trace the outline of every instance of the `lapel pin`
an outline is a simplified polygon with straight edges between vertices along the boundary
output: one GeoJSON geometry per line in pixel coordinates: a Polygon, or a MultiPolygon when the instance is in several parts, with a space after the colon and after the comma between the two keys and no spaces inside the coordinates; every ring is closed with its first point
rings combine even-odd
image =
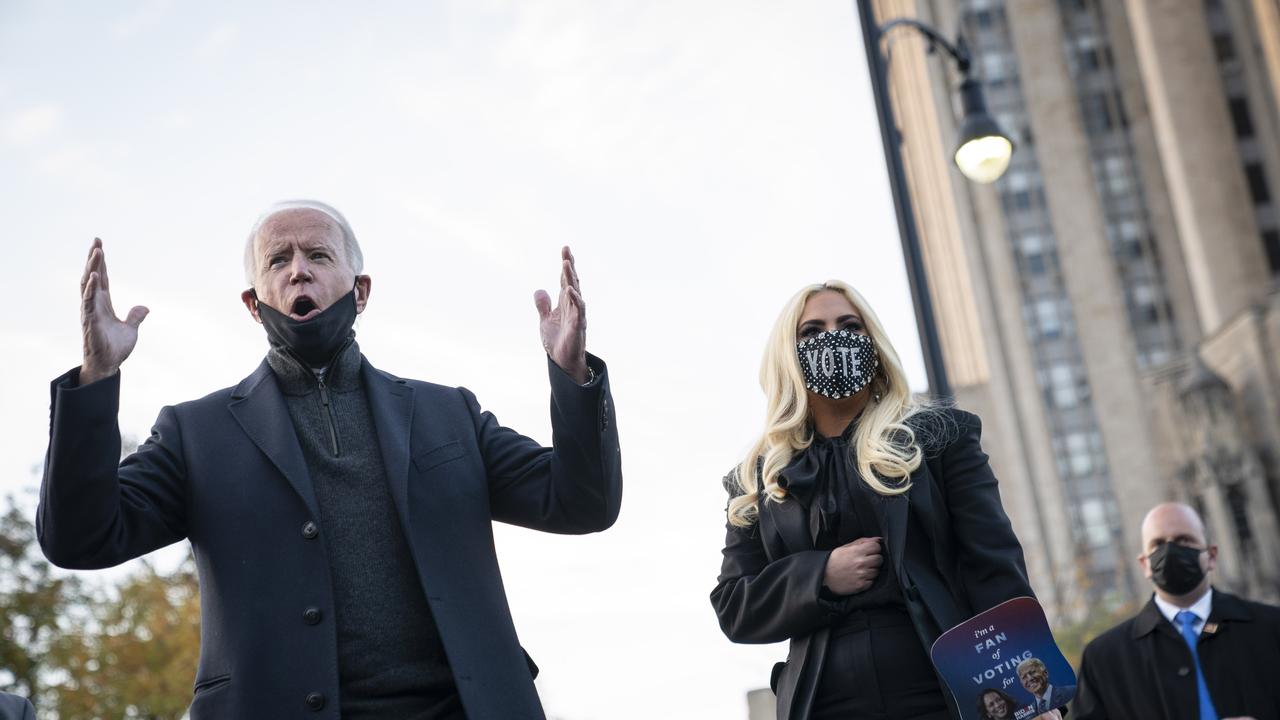
{"type": "Polygon", "coordinates": [[[1218,623],[1214,622],[1209,622],[1203,627],[1202,633],[1207,634],[1213,634],[1217,632],[1218,627],[1218,623]]]}

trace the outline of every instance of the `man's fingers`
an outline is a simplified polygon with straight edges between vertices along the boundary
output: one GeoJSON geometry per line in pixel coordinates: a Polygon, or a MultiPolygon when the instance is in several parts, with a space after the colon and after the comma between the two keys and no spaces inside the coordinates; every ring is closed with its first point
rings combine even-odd
{"type": "Polygon", "coordinates": [[[109,292],[109,280],[105,258],[105,252],[99,241],[96,271],[100,274],[99,281],[100,287],[104,290],[109,292]]]}
{"type": "Polygon", "coordinates": [[[82,291],[83,291],[88,281],[89,275],[97,269],[97,262],[101,252],[100,240],[95,239],[94,243],[91,245],[82,276],[80,284],[82,291]]]}
{"type": "Polygon", "coordinates": [[[535,305],[541,318],[545,319],[551,312],[551,307],[549,294],[544,290],[540,289],[535,292],[534,297],[535,305]]]}
{"type": "Polygon", "coordinates": [[[580,292],[576,288],[572,286],[566,289],[566,297],[572,305],[576,308],[578,312],[579,317],[585,312],[585,303],[581,296],[580,292]]]}
{"type": "Polygon", "coordinates": [[[576,270],[576,260],[570,248],[567,245],[562,248],[562,257],[567,263],[567,267],[569,278],[569,282],[571,286],[580,291],[580,283],[578,274],[576,270]]]}
{"type": "Polygon", "coordinates": [[[149,313],[149,309],[144,306],[135,306],[130,310],[124,322],[136,330],[149,313]]]}

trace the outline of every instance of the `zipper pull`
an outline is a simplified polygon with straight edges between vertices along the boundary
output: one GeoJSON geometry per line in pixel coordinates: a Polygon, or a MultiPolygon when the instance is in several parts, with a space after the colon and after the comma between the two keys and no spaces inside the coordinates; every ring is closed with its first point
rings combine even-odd
{"type": "Polygon", "coordinates": [[[335,457],[339,456],[340,452],[334,419],[327,386],[322,377],[318,377],[318,387],[325,415],[333,452],[335,457]]]}

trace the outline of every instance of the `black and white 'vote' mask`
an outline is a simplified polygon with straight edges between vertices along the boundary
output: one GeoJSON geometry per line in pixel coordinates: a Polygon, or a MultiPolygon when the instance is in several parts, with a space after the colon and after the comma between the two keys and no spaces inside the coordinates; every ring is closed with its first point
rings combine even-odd
{"type": "Polygon", "coordinates": [[[845,330],[823,332],[797,343],[797,351],[806,386],[811,391],[833,399],[844,398],[855,394],[869,385],[878,367],[878,359],[873,340],[868,336],[845,330]]]}

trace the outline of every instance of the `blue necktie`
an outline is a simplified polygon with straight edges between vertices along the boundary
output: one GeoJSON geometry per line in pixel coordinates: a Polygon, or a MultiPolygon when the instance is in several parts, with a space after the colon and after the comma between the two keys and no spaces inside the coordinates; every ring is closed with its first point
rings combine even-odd
{"type": "Polygon", "coordinates": [[[1214,708],[1200,665],[1197,648],[1198,635],[1195,629],[1195,625],[1199,618],[1194,613],[1185,610],[1178,613],[1175,618],[1180,627],[1182,636],[1189,647],[1196,673],[1199,701],[1199,720],[1218,720],[1218,716],[1214,708]]]}

